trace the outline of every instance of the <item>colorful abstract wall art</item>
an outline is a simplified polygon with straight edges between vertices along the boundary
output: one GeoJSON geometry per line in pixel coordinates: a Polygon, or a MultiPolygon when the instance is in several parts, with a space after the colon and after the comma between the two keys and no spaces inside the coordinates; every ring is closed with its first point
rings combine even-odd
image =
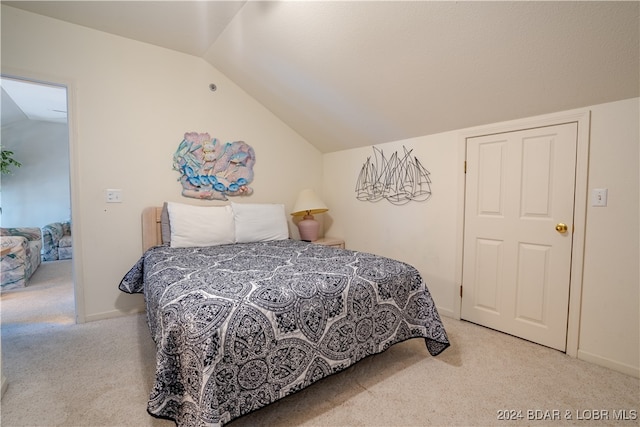
{"type": "Polygon", "coordinates": [[[361,169],[356,186],[357,200],[375,202],[385,199],[394,205],[402,205],[412,201],[426,201],[432,196],[430,173],[415,156],[411,155],[412,151],[403,146],[404,154],[400,156],[397,151],[387,160],[382,150],[373,147],[374,153],[374,161],[369,156],[361,169]]]}
{"type": "Polygon", "coordinates": [[[189,132],[185,134],[183,139],[174,155],[173,168],[181,174],[179,180],[183,186],[182,195],[186,197],[215,200],[227,200],[227,196],[245,196],[253,194],[253,190],[249,185],[253,179],[253,167],[256,161],[254,149],[243,141],[223,143],[206,133],[189,132]]]}

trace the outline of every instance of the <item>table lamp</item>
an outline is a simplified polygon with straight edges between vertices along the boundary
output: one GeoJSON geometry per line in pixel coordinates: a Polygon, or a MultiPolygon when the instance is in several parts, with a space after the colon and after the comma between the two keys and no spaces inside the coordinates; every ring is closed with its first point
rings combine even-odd
{"type": "Polygon", "coordinates": [[[292,212],[291,215],[295,217],[303,216],[303,219],[299,221],[297,225],[300,233],[301,240],[308,241],[314,241],[318,239],[318,232],[320,224],[314,219],[313,214],[325,213],[328,209],[322,200],[317,196],[313,190],[309,189],[305,189],[300,192],[297,199],[292,212]]]}

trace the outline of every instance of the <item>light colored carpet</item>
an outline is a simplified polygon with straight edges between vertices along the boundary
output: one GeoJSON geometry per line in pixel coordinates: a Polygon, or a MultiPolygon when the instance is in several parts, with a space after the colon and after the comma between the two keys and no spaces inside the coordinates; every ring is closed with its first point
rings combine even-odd
{"type": "MultiPolygon", "coordinates": [[[[367,358],[346,371],[325,379],[298,393],[227,424],[233,427],[266,426],[418,426],[605,425],[638,426],[637,412],[640,408],[640,383],[638,379],[569,357],[560,352],[462,321],[443,318],[453,346],[437,357],[430,357],[422,340],[413,340],[396,345],[383,354],[367,358]],[[499,420],[504,410],[523,417],[518,420],[499,420]],[[545,414],[559,419],[535,420],[545,414]]],[[[76,325],[73,321],[73,303],[69,261],[42,264],[28,288],[2,294],[2,343],[4,371],[10,384],[1,403],[0,419],[3,427],[24,426],[173,426],[173,422],[154,418],[145,411],[154,372],[154,348],[143,314],[76,325]]]]}

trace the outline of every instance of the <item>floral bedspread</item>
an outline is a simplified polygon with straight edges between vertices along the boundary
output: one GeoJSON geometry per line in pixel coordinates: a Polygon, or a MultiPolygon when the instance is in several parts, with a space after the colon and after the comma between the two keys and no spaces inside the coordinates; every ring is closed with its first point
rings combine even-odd
{"type": "Polygon", "coordinates": [[[396,343],[412,338],[423,338],[431,355],[437,355],[449,346],[448,338],[428,289],[418,271],[410,265],[380,256],[291,240],[226,245],[203,248],[171,248],[165,245],[149,249],[124,277],[119,286],[120,290],[130,293],[143,292],[146,300],[148,324],[157,348],[156,376],[148,407],[152,415],[175,420],[179,426],[221,426],[238,417],[293,393],[322,378],[342,370],[369,355],[379,353],[396,343]]]}

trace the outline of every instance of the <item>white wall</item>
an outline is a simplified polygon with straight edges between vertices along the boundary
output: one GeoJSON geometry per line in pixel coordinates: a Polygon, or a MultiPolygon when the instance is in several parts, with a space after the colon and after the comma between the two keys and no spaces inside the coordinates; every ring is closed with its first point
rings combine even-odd
{"type": "Polygon", "coordinates": [[[638,376],[640,344],[640,319],[639,315],[640,293],[640,279],[638,263],[640,259],[639,244],[640,227],[639,190],[640,103],[638,98],[628,100],[592,106],[589,181],[589,189],[608,188],[608,207],[592,207],[588,204],[579,349],[579,357],[638,376]]]}
{"type": "Polygon", "coordinates": [[[3,227],[42,227],[47,224],[71,219],[71,205],[69,179],[69,154],[68,129],[66,124],[29,120],[24,120],[2,127],[2,147],[14,151],[14,158],[23,165],[18,168],[12,167],[13,174],[2,176],[2,204],[1,223],[3,227]]]}
{"type": "Polygon", "coordinates": [[[330,210],[325,215],[325,235],[343,237],[347,248],[379,254],[404,261],[415,266],[422,273],[435,300],[439,311],[443,315],[454,316],[454,301],[457,213],[457,199],[458,177],[463,166],[457,163],[458,132],[450,132],[379,145],[375,147],[381,149],[387,159],[396,152],[403,156],[403,146],[412,151],[411,155],[415,157],[430,171],[432,194],[431,198],[424,202],[413,202],[400,206],[393,205],[385,200],[373,203],[357,200],[355,191],[356,183],[361,168],[369,156],[374,161],[374,150],[368,147],[324,154],[323,197],[330,210]]]}
{"type": "MultiPolygon", "coordinates": [[[[166,200],[204,204],[208,203],[182,197],[178,173],[172,170],[172,157],[185,132],[207,132],[224,142],[243,140],[254,148],[257,160],[253,184],[254,195],[247,199],[233,198],[237,202],[280,202],[290,210],[300,189],[307,187],[321,188],[321,155],[317,150],[202,59],[22,11],[2,5],[2,73],[69,85],[70,98],[71,176],[72,207],[74,230],[74,268],[81,307],[80,320],[94,320],[142,309],[142,298],[118,291],[118,282],[141,255],[141,213],[144,207],[159,204],[166,200]],[[105,204],[104,190],[108,188],[122,189],[124,202],[120,204],[105,204]],[[209,83],[216,83],[217,92],[209,91],[209,83]]],[[[292,234],[296,237],[297,229],[291,225],[292,234]]]]}
{"type": "MultiPolygon", "coordinates": [[[[636,376],[640,375],[639,291],[638,262],[639,220],[638,135],[639,123],[638,98],[588,107],[592,113],[588,188],[609,188],[609,206],[605,208],[588,207],[578,357],[636,376]]],[[[414,264],[425,278],[441,314],[457,318],[456,248],[462,234],[457,221],[463,208],[459,203],[459,181],[464,153],[460,153],[459,135],[469,131],[463,130],[393,142],[376,146],[384,151],[386,158],[406,145],[431,173],[433,197],[425,202],[415,202],[402,206],[394,206],[384,200],[376,203],[358,201],[354,190],[361,166],[374,151],[369,147],[324,154],[323,196],[330,210],[325,216],[325,235],[345,237],[347,248],[378,253],[414,264]]]]}

